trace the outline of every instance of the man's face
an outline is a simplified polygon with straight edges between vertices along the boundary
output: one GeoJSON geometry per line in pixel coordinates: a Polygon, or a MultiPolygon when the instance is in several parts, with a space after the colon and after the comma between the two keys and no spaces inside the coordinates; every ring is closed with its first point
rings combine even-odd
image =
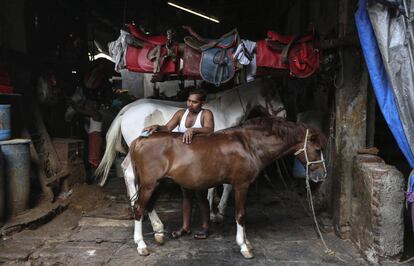
{"type": "Polygon", "coordinates": [[[201,99],[202,96],[199,94],[190,94],[187,101],[187,106],[190,112],[197,113],[200,111],[202,106],[203,102],[201,99]]]}

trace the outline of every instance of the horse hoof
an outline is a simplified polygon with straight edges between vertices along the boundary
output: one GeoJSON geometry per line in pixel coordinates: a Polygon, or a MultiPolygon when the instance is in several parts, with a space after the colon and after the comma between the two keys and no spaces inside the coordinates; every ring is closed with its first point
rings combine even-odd
{"type": "Polygon", "coordinates": [[[250,250],[246,250],[248,251],[241,251],[241,255],[242,254],[244,258],[249,259],[253,258],[254,256],[253,252],[250,250]]]}
{"type": "Polygon", "coordinates": [[[149,251],[148,251],[147,247],[143,247],[145,248],[137,248],[138,254],[141,256],[147,256],[149,255],[149,251]]]}
{"type": "Polygon", "coordinates": [[[164,233],[155,233],[154,236],[154,238],[157,244],[161,245],[164,244],[164,233]]]}
{"type": "Polygon", "coordinates": [[[249,250],[254,250],[254,248],[250,242],[246,239],[246,245],[249,250]]]}

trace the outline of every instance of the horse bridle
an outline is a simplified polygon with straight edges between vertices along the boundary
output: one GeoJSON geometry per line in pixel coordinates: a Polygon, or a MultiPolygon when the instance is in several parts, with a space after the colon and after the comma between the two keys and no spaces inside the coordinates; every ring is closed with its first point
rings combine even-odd
{"type": "Polygon", "coordinates": [[[309,131],[309,129],[306,129],[305,141],[304,144],[303,148],[300,149],[293,154],[296,156],[300,154],[300,153],[304,152],[306,163],[306,175],[307,181],[309,178],[309,171],[310,165],[322,163],[324,170],[324,174],[323,178],[326,178],[327,172],[325,162],[322,151],[321,152],[321,159],[319,160],[313,161],[309,161],[308,155],[307,152],[307,146],[309,131]]]}

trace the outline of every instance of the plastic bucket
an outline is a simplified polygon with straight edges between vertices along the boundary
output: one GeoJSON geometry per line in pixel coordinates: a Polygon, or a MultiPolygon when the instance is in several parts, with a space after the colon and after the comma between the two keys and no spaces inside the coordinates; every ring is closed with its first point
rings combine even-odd
{"type": "Polygon", "coordinates": [[[5,219],[5,214],[6,216],[5,209],[5,193],[4,166],[3,156],[1,150],[0,151],[0,226],[2,225],[5,219]]]}
{"type": "Polygon", "coordinates": [[[12,139],[14,140],[0,141],[0,149],[4,158],[4,170],[6,194],[6,208],[9,215],[13,216],[27,209],[29,205],[30,187],[30,139],[12,139]]]}
{"type": "Polygon", "coordinates": [[[7,104],[0,105],[0,140],[6,140],[10,139],[11,135],[10,122],[10,111],[11,105],[7,104]]]}

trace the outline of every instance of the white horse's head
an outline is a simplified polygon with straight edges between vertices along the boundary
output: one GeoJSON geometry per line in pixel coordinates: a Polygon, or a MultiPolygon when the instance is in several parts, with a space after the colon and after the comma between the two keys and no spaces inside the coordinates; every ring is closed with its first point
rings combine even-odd
{"type": "Polygon", "coordinates": [[[40,76],[39,76],[37,80],[36,91],[38,102],[45,105],[54,105],[58,104],[60,99],[62,95],[62,91],[60,86],[58,86],[57,80],[55,74],[51,72],[48,73],[40,76]]]}
{"type": "MultiPolygon", "coordinates": [[[[73,95],[71,96],[69,100],[70,102],[78,105],[82,105],[82,104],[86,99],[85,95],[84,95],[82,87],[78,86],[75,91],[73,95]]],[[[66,111],[64,116],[66,122],[70,122],[73,118],[77,111],[70,105],[69,105],[66,111]]]]}
{"type": "Polygon", "coordinates": [[[287,114],[284,105],[280,96],[280,92],[279,88],[275,82],[275,81],[268,79],[262,79],[261,82],[260,90],[260,94],[263,98],[261,102],[262,102],[263,105],[263,101],[264,99],[265,110],[267,114],[271,116],[283,118],[287,118],[287,114]]]}

